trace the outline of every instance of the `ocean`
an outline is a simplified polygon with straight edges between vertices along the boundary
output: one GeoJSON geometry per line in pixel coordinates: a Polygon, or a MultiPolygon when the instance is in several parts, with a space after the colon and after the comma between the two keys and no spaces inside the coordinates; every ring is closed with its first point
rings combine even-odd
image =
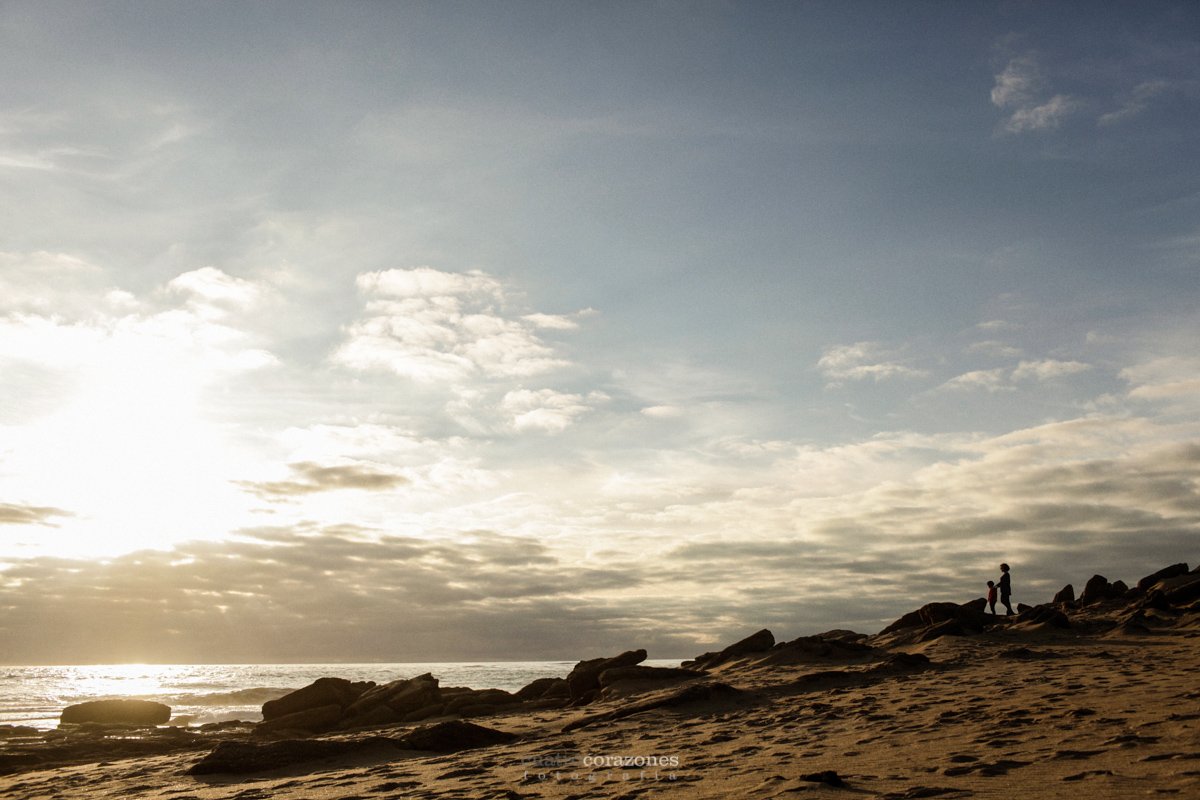
{"type": "MultiPolygon", "coordinates": [[[[172,706],[171,725],[194,725],[238,719],[259,722],[262,704],[326,676],[381,683],[431,672],[443,687],[496,688],[514,691],[540,677],[566,677],[576,661],[540,661],[536,662],[472,662],[368,664],[158,665],[18,666],[0,666],[0,725],[23,725],[43,729],[57,728],[60,712],[68,705],[93,700],[113,698],[146,699],[172,706]]],[[[678,666],[679,660],[647,660],[648,666],[678,666]]]]}

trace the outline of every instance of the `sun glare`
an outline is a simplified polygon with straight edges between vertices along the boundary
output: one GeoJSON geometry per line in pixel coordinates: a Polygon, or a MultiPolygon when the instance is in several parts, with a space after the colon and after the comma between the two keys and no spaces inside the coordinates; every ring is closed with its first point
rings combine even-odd
{"type": "Polygon", "coordinates": [[[85,367],[75,397],[28,429],[22,449],[23,475],[32,496],[70,498],[63,506],[73,516],[60,520],[60,531],[40,538],[37,549],[63,556],[113,555],[141,548],[162,547],[190,538],[211,538],[225,532],[244,512],[245,501],[228,481],[240,457],[216,424],[205,419],[201,407],[205,374],[186,353],[174,358],[159,344],[134,340],[107,347],[103,358],[85,367]]]}

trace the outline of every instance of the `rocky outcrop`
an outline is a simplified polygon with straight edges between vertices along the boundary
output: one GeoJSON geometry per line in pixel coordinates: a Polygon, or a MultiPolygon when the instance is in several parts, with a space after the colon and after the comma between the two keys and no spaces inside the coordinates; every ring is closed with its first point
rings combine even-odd
{"type": "Polygon", "coordinates": [[[336,706],[344,710],[357,700],[362,694],[375,686],[374,682],[352,682],[343,678],[323,677],[306,686],[277,699],[263,703],[262,712],[264,721],[268,721],[302,712],[329,706],[336,706]]]}
{"type": "Polygon", "coordinates": [[[763,629],[727,647],[720,651],[705,653],[690,661],[683,662],[681,667],[700,670],[708,670],[748,654],[766,652],[776,645],[775,638],[770,630],[763,629]]]}
{"type": "Polygon", "coordinates": [[[1067,584],[1052,598],[1052,603],[1057,604],[1074,602],[1076,598],[1074,588],[1072,584],[1067,584]]]}
{"type": "Polygon", "coordinates": [[[1079,598],[1080,603],[1087,605],[1120,598],[1126,593],[1127,588],[1123,582],[1110,583],[1104,576],[1097,574],[1089,579],[1079,598]]]}
{"type": "Polygon", "coordinates": [[[1135,588],[1139,592],[1145,592],[1161,581],[1177,577],[1188,574],[1189,570],[1187,563],[1178,563],[1159,570],[1151,574],[1144,577],[1138,581],[1135,588]]]}
{"type": "Polygon", "coordinates": [[[1071,622],[1065,613],[1051,603],[1030,608],[1017,616],[1017,623],[1027,623],[1065,629],[1071,628],[1071,622]]]}
{"type": "Polygon", "coordinates": [[[950,602],[940,602],[930,603],[912,612],[907,613],[883,629],[876,638],[883,638],[892,634],[907,633],[911,640],[928,641],[948,635],[964,636],[981,632],[996,622],[995,616],[984,612],[986,602],[981,598],[966,604],[958,604],[950,602]]]}
{"type": "Polygon", "coordinates": [[[171,708],[161,703],[142,700],[124,699],[113,699],[86,702],[69,706],[63,710],[59,722],[67,724],[90,723],[149,725],[158,725],[168,723],[171,713],[171,708]]]}
{"type": "Polygon", "coordinates": [[[648,653],[643,649],[627,651],[617,656],[606,658],[599,658],[581,661],[576,665],[566,679],[571,703],[575,705],[583,705],[595,699],[601,688],[599,677],[605,670],[637,665],[646,659],[648,653]]]}
{"type": "Polygon", "coordinates": [[[457,687],[440,687],[438,679],[428,673],[412,678],[400,679],[379,685],[373,682],[355,683],[335,678],[322,678],[312,684],[263,705],[264,720],[255,727],[255,735],[274,737],[288,736],[293,737],[340,731],[351,731],[408,724],[445,716],[474,717],[497,713],[515,705],[533,709],[566,705],[568,683],[562,678],[539,679],[515,694],[499,689],[476,689],[457,687]]]}

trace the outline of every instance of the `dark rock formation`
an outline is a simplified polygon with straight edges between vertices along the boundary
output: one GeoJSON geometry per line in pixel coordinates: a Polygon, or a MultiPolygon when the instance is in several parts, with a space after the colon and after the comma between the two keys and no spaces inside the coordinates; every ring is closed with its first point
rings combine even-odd
{"type": "Polygon", "coordinates": [[[512,742],[517,738],[514,734],[459,720],[453,720],[419,728],[393,742],[402,749],[447,753],[468,749],[512,742]]]}
{"type": "Polygon", "coordinates": [[[704,676],[701,671],[679,668],[651,667],[636,665],[635,666],[619,667],[607,669],[599,675],[599,684],[603,688],[622,681],[637,681],[666,682],[686,680],[704,676]]]}
{"type": "Polygon", "coordinates": [[[1073,602],[1076,598],[1074,588],[1072,584],[1067,584],[1053,598],[1052,603],[1056,604],[1073,602]]]}
{"type": "Polygon", "coordinates": [[[168,723],[172,711],[170,707],[160,703],[142,700],[114,699],[87,702],[69,706],[62,711],[60,722],[70,724],[93,722],[102,723],[116,723],[142,725],[156,725],[168,723]]]}
{"type": "Polygon", "coordinates": [[[836,788],[848,788],[848,784],[842,779],[836,771],[832,770],[826,770],[824,771],[805,774],[800,776],[800,780],[807,782],[818,783],[824,784],[836,788]]]}
{"type": "Polygon", "coordinates": [[[1025,623],[1042,624],[1064,629],[1071,628],[1070,619],[1059,609],[1050,603],[1030,608],[1022,612],[1017,618],[1017,623],[1025,623]]]}
{"type": "Polygon", "coordinates": [[[516,692],[515,696],[521,700],[535,700],[559,697],[564,698],[569,698],[569,688],[565,679],[554,677],[536,679],[516,692]]]}
{"type": "Polygon", "coordinates": [[[596,697],[600,689],[599,676],[606,670],[640,664],[648,656],[644,648],[633,651],[627,651],[615,657],[590,659],[579,662],[567,676],[566,681],[572,703],[579,705],[588,703],[596,697]]]}
{"type": "Polygon", "coordinates": [[[765,652],[775,646],[775,639],[771,631],[763,629],[717,652],[705,653],[690,661],[683,662],[681,667],[700,670],[707,670],[737,658],[753,653],[765,652]]]}
{"type": "Polygon", "coordinates": [[[344,709],[348,707],[366,691],[375,686],[374,682],[365,682],[355,683],[342,678],[322,677],[311,684],[277,699],[263,703],[262,710],[264,721],[326,706],[335,705],[344,709]]]}
{"type": "Polygon", "coordinates": [[[958,604],[950,602],[940,602],[930,603],[915,611],[907,613],[883,629],[878,636],[882,636],[912,630],[925,629],[916,636],[921,641],[926,641],[946,635],[969,635],[978,633],[996,622],[995,616],[984,612],[986,601],[981,599],[967,604],[958,604]]]}
{"type": "Polygon", "coordinates": [[[1105,577],[1097,574],[1090,578],[1079,598],[1080,602],[1087,605],[1104,601],[1119,596],[1117,592],[1105,577]]]}
{"type": "Polygon", "coordinates": [[[1163,580],[1173,578],[1187,574],[1189,570],[1187,563],[1178,563],[1159,570],[1140,579],[1136,585],[1136,591],[1140,592],[1144,592],[1148,590],[1156,584],[1163,580]]]}
{"type": "Polygon", "coordinates": [[[239,741],[227,741],[219,743],[216,748],[200,761],[187,770],[187,774],[195,775],[212,774],[243,774],[270,770],[306,762],[323,760],[372,749],[394,748],[393,740],[377,737],[358,741],[330,740],[288,740],[266,743],[258,743],[239,741]]]}
{"type": "Polygon", "coordinates": [[[282,731],[314,733],[332,730],[342,718],[343,709],[335,704],[310,708],[281,716],[276,716],[259,724],[256,729],[257,734],[274,734],[282,731]]]}
{"type": "Polygon", "coordinates": [[[741,695],[741,691],[722,682],[709,682],[691,684],[668,694],[629,704],[604,713],[590,715],[574,720],[563,727],[563,733],[590,726],[599,722],[616,720],[654,709],[685,706],[695,703],[736,698],[741,695]]]}

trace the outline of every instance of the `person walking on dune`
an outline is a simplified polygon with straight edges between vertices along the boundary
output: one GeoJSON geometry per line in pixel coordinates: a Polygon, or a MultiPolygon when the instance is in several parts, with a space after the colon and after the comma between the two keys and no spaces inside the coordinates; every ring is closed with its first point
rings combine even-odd
{"type": "Polygon", "coordinates": [[[1000,568],[1002,573],[998,585],[1001,604],[1006,608],[1006,615],[1013,615],[1014,613],[1010,600],[1011,596],[1011,583],[1010,568],[1007,563],[1001,563],[1000,568]]]}

